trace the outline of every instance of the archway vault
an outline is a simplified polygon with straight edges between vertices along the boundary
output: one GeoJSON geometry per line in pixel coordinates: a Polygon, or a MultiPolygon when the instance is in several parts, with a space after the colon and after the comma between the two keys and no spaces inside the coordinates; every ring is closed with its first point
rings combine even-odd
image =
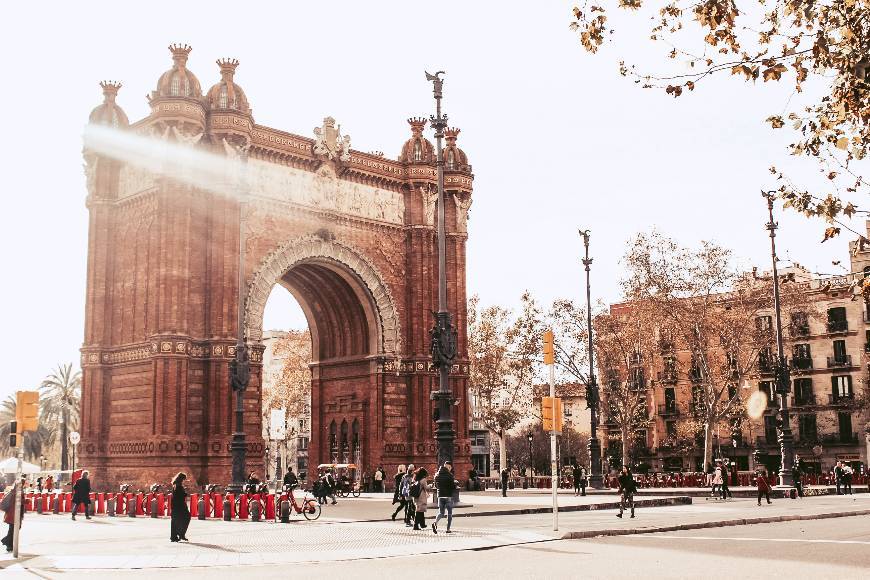
{"type": "Polygon", "coordinates": [[[255,272],[249,284],[245,310],[246,335],[250,341],[260,341],[262,337],[263,314],[269,294],[276,283],[285,287],[296,297],[307,317],[312,334],[315,360],[357,355],[370,355],[395,356],[399,350],[400,342],[398,314],[393,297],[376,268],[356,249],[334,240],[327,240],[315,235],[291,239],[265,257],[255,272]]]}

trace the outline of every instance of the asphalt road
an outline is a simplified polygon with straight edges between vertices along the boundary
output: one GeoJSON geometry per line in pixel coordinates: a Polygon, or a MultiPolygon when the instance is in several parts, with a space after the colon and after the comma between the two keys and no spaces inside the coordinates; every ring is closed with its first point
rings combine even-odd
{"type": "MultiPolygon", "coordinates": [[[[427,577],[523,579],[528,578],[637,578],[654,579],[724,577],[743,579],[785,577],[811,578],[817,580],[869,577],[870,573],[870,517],[857,517],[716,528],[674,533],[647,534],[583,540],[552,540],[494,548],[338,562],[233,568],[221,567],[154,570],[41,572],[38,577],[49,578],[255,578],[285,578],[289,575],[350,578],[356,580],[421,574],[427,577]]],[[[26,577],[6,570],[10,577],[26,577]]]]}

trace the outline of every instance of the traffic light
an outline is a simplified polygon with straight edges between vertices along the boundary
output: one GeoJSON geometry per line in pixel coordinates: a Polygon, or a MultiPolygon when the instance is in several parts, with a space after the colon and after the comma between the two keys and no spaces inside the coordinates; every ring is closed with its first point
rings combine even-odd
{"type": "Polygon", "coordinates": [[[14,448],[18,446],[18,441],[17,428],[18,422],[15,420],[10,421],[9,442],[9,446],[14,448]]]}
{"type": "Polygon", "coordinates": [[[548,365],[554,364],[554,335],[552,330],[545,330],[543,337],[543,347],[544,363],[548,365]]]}
{"type": "Polygon", "coordinates": [[[36,391],[18,391],[16,402],[16,420],[19,426],[18,432],[23,434],[26,431],[36,431],[39,426],[38,418],[39,408],[39,393],[36,391]]]}
{"type": "Polygon", "coordinates": [[[561,434],[563,421],[562,404],[561,397],[543,397],[541,406],[543,423],[543,430],[546,432],[554,431],[561,434]]]}

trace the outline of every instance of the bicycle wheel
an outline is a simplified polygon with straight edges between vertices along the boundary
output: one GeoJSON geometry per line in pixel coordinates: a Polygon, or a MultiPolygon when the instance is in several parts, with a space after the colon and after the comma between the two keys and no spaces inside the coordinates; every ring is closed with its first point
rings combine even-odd
{"type": "Polygon", "coordinates": [[[353,497],[360,497],[360,493],[361,493],[359,488],[356,488],[352,490],[352,493],[353,497]]]}
{"type": "Polygon", "coordinates": [[[304,502],[302,511],[304,516],[307,520],[312,521],[316,520],[320,517],[322,509],[320,504],[312,499],[308,499],[304,502]]]}

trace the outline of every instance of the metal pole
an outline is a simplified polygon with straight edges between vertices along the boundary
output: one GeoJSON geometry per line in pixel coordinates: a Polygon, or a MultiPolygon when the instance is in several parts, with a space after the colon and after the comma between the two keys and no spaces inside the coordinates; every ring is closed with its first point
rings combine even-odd
{"type": "MultiPolygon", "coordinates": [[[[557,532],[558,528],[558,462],[556,454],[556,426],[555,421],[558,418],[554,408],[553,424],[553,428],[550,435],[551,443],[551,467],[552,489],[553,521],[553,530],[557,532]]],[[[555,401],[555,364],[549,364],[550,397],[555,401]]]]}
{"type": "Polygon", "coordinates": [[[248,385],[250,368],[245,338],[245,305],[247,291],[245,277],[245,264],[246,254],[245,233],[246,229],[245,216],[244,162],[246,157],[246,148],[242,147],[240,157],[233,161],[240,164],[239,172],[240,178],[235,185],[239,202],[238,286],[237,337],[235,358],[230,364],[230,383],[235,395],[235,428],[230,446],[232,461],[232,482],[227,488],[227,492],[238,493],[242,491],[245,479],[247,446],[244,428],[244,393],[248,385]]]}
{"type": "Polygon", "coordinates": [[[16,487],[16,494],[14,507],[13,528],[13,559],[19,558],[19,546],[21,522],[21,509],[24,499],[23,490],[23,486],[21,482],[23,466],[23,459],[24,435],[22,430],[18,443],[16,475],[15,483],[16,487]]]}
{"type": "Polygon", "coordinates": [[[794,482],[792,466],[794,456],[792,432],[790,428],[790,419],[787,398],[790,387],[790,380],[788,364],[784,349],[783,335],[781,317],[781,308],[775,242],[775,231],[779,225],[773,219],[774,192],[765,192],[761,195],[766,199],[769,213],[769,221],[766,225],[771,242],[772,270],[774,290],[775,329],[777,344],[777,359],[775,371],[776,387],[780,402],[778,428],[778,440],[780,444],[781,456],[781,464],[779,472],[779,486],[794,487],[794,482]]]}
{"type": "Polygon", "coordinates": [[[585,256],[582,262],[585,268],[586,279],[587,324],[588,342],[589,376],[587,387],[587,405],[590,410],[590,438],[588,444],[588,448],[590,459],[590,466],[589,487],[595,489],[604,489],[601,459],[601,445],[597,435],[599,419],[599,390],[596,380],[594,365],[593,332],[592,325],[591,304],[590,267],[593,260],[589,257],[589,242],[590,234],[589,230],[581,230],[580,234],[584,239],[585,256]]]}
{"type": "Polygon", "coordinates": [[[430,117],[430,124],[435,131],[436,147],[437,186],[438,190],[437,211],[438,290],[438,309],[435,326],[431,332],[431,352],[433,363],[439,374],[439,387],[435,399],[438,404],[438,411],[436,437],[438,447],[437,460],[439,465],[453,460],[455,435],[452,417],[453,398],[449,381],[449,373],[456,354],[456,332],[453,328],[447,304],[446,242],[444,175],[444,164],[442,148],[442,141],[447,123],[447,116],[441,113],[441,105],[443,81],[440,77],[444,71],[440,71],[432,75],[426,72],[426,79],[433,82],[433,93],[436,105],[436,114],[430,117]]]}

